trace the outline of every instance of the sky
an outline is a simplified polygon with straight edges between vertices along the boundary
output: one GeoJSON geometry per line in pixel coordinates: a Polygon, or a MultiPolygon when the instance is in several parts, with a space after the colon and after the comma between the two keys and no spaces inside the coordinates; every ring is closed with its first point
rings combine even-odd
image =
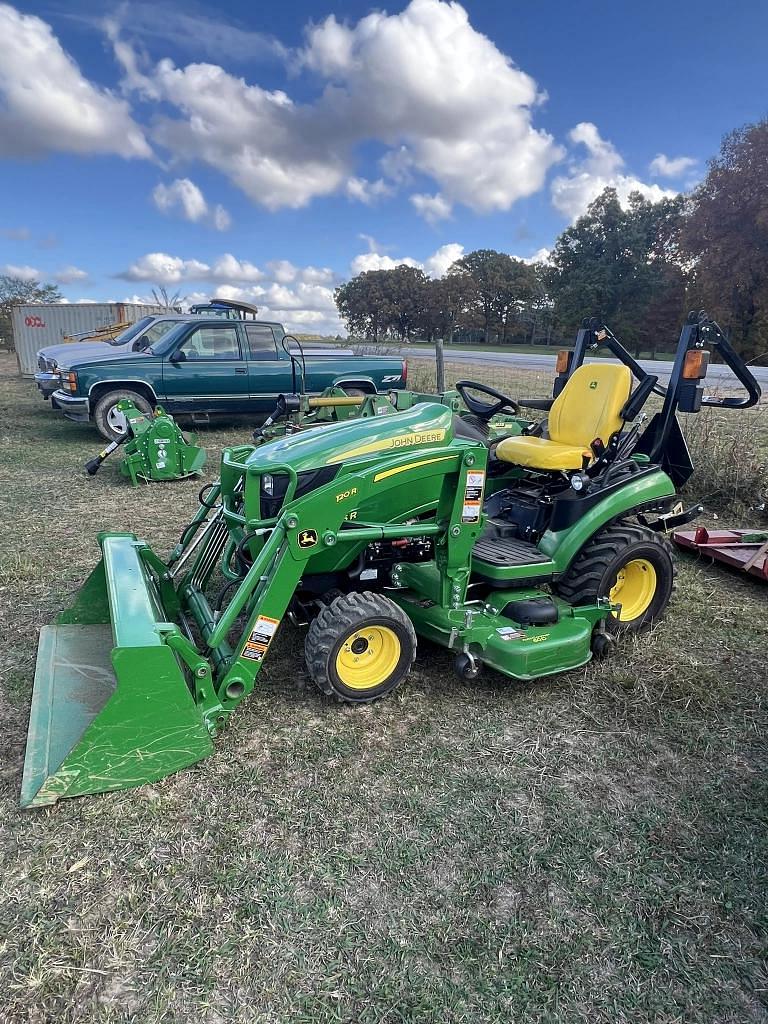
{"type": "Polygon", "coordinates": [[[377,7],[349,0],[254,4],[245,0],[111,3],[67,0],[10,5],[0,2],[0,273],[56,282],[68,301],[145,301],[158,284],[195,302],[213,295],[246,299],[293,331],[339,332],[332,288],[357,272],[409,263],[438,278],[462,252],[491,247],[524,259],[544,258],[557,237],[607,184],[624,200],[635,189],[654,199],[689,190],[700,180],[726,132],[768,113],[768,4],[734,0],[726,6],[711,0],[581,0],[465,0],[414,0],[377,7]]]}

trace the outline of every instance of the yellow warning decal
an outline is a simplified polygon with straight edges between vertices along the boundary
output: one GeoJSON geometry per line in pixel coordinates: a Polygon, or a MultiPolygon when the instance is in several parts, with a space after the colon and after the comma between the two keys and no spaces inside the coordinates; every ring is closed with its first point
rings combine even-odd
{"type": "Polygon", "coordinates": [[[465,491],[462,512],[462,523],[469,523],[479,522],[481,516],[483,496],[485,481],[485,472],[481,470],[467,472],[465,491]]]}
{"type": "Polygon", "coordinates": [[[240,656],[253,661],[262,661],[281,621],[268,616],[260,615],[242,649],[240,656]]]}
{"type": "Polygon", "coordinates": [[[382,451],[389,451],[406,448],[417,445],[441,442],[445,439],[446,432],[444,428],[398,435],[388,438],[384,438],[337,453],[327,460],[326,465],[335,464],[360,455],[364,455],[382,451]]]}

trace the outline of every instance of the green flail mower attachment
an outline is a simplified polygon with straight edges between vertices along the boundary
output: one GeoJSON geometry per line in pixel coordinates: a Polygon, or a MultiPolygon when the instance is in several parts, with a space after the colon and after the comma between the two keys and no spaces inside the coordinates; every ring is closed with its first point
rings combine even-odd
{"type": "Polygon", "coordinates": [[[417,634],[453,651],[458,675],[470,679],[484,663],[513,679],[529,680],[577,668],[610,651],[617,631],[644,629],[663,615],[673,589],[672,559],[659,533],[690,521],[699,510],[677,511],[676,483],[693,469],[679,434],[677,411],[695,413],[703,403],[746,409],[761,397],[753,377],[706,319],[692,317],[684,326],[669,386],[658,385],[599,323],[585,323],[555,398],[528,404],[549,412],[549,431],[516,414],[517,403],[486,385],[461,380],[456,386],[470,416],[458,415],[453,401],[437,396],[379,413],[292,432],[265,443],[233,447],[222,452],[220,480],[202,490],[198,511],[165,561],[132,533],[100,534],[101,559],[71,607],[40,635],[21,797],[23,807],[50,804],[61,798],[131,787],[157,780],[206,757],[229,717],[252,690],[282,622],[306,625],[305,660],[309,677],[321,692],[347,702],[366,703],[389,693],[406,678],[416,655],[417,634]],[[701,395],[707,343],[717,347],[747,389],[747,398],[710,400],[701,395]],[[584,352],[607,339],[623,366],[584,363],[584,352]],[[653,390],[664,397],[664,406],[643,431],[632,425],[653,390]],[[510,414],[502,439],[491,437],[491,423],[507,409],[510,414]]]}
{"type": "Polygon", "coordinates": [[[206,461],[205,449],[195,446],[192,439],[185,436],[172,417],[158,406],[152,414],[143,414],[130,400],[124,399],[116,406],[125,419],[126,429],[122,437],[111,443],[84,466],[88,475],[95,475],[104,461],[119,448],[123,447],[123,458],[120,464],[120,472],[131,480],[135,487],[141,482],[159,482],[177,480],[201,474],[206,461]]]}

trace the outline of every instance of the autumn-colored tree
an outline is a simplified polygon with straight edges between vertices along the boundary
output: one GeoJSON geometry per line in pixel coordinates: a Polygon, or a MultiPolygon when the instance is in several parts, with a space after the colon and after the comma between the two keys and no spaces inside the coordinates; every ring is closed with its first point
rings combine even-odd
{"type": "Polygon", "coordinates": [[[11,310],[14,305],[28,303],[49,303],[61,301],[62,296],[57,286],[50,284],[43,284],[36,280],[26,280],[21,278],[5,275],[0,275],[0,342],[12,349],[13,342],[11,324],[11,310]]]}
{"type": "Polygon", "coordinates": [[[707,176],[693,194],[689,213],[682,234],[683,247],[692,264],[691,304],[705,308],[729,331],[732,342],[744,357],[768,362],[768,118],[757,123],[747,125],[724,137],[719,156],[710,161],[707,176]]]}

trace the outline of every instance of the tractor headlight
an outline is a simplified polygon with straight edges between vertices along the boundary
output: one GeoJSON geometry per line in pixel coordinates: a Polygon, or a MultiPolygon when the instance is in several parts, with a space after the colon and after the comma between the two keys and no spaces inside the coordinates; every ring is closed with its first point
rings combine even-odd
{"type": "Polygon", "coordinates": [[[282,506],[289,486],[290,479],[287,473],[277,473],[273,474],[265,473],[261,475],[260,498],[260,513],[262,519],[272,519],[278,515],[282,506]]]}
{"type": "Polygon", "coordinates": [[[584,492],[588,490],[590,483],[590,479],[585,473],[575,472],[570,478],[570,484],[573,490],[577,492],[584,492]]]}

